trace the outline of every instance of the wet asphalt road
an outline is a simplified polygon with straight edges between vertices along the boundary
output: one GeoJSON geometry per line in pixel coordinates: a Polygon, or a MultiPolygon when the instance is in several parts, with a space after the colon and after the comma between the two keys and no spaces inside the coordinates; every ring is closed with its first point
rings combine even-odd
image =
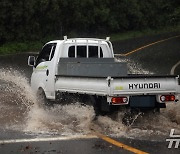
{"type": "MultiPolygon", "coordinates": [[[[81,153],[92,154],[111,154],[124,153],[126,154],[133,153],[127,150],[113,145],[102,140],[98,138],[86,139],[80,138],[82,139],[57,140],[59,141],[37,141],[33,142],[29,141],[29,142],[11,143],[1,143],[0,146],[0,153],[5,154],[14,154],[27,153],[25,154],[35,153],[50,154],[48,153],[57,154],[55,153],[64,154],[77,154],[81,153]]],[[[141,140],[122,138],[115,138],[115,140],[119,142],[149,153],[158,153],[171,154],[169,153],[175,154],[180,152],[180,148],[176,149],[175,148],[169,149],[167,148],[168,144],[168,142],[164,141],[151,141],[144,139],[145,140],[141,140]]],[[[30,139],[34,137],[30,135],[24,135],[23,136],[21,132],[15,132],[9,131],[11,132],[0,132],[4,135],[0,134],[1,140],[2,140],[6,138],[13,139],[19,139],[17,138],[26,139],[30,139]]]]}
{"type": "MultiPolygon", "coordinates": [[[[128,56],[126,56],[135,62],[138,63],[144,67],[142,68],[144,68],[153,72],[157,74],[169,74],[172,67],[174,65],[180,60],[180,37],[175,37],[177,38],[170,39],[164,42],[158,43],[148,47],[140,50],[128,56]]],[[[176,36],[180,36],[180,32],[164,34],[159,35],[147,36],[134,39],[125,40],[118,42],[114,42],[115,46],[115,53],[120,54],[126,53],[151,43],[153,43],[157,41],[162,40],[176,36]]],[[[175,69],[175,74],[180,74],[180,65],[175,69]]]]}
{"type": "MultiPolygon", "coordinates": [[[[82,139],[72,139],[53,141],[33,141],[21,142],[17,143],[15,139],[29,139],[38,138],[40,137],[35,135],[29,134],[25,134],[20,131],[15,131],[10,129],[6,129],[0,128],[0,142],[1,140],[0,149],[0,153],[4,154],[12,153],[10,154],[18,153],[16,154],[23,153],[42,153],[47,154],[52,153],[69,154],[73,153],[74,154],[84,153],[89,154],[98,154],[102,153],[106,154],[127,153],[132,153],[127,150],[117,146],[115,146],[99,138],[86,139],[80,138],[82,139]],[[1,141],[9,141],[13,139],[12,143],[4,143],[1,141]]],[[[149,140],[145,138],[140,139],[120,138],[114,138],[116,141],[149,153],[162,153],[166,154],[173,153],[180,153],[180,147],[177,149],[173,148],[168,150],[168,142],[164,141],[170,136],[165,136],[159,140],[155,138],[154,140],[149,140]]],[[[13,68],[17,69],[29,79],[33,68],[27,67],[27,57],[33,54],[21,54],[19,55],[12,55],[0,57],[1,67],[7,67],[11,66],[13,68]]],[[[129,51],[130,47],[127,42],[122,41],[119,45],[124,46],[124,50],[129,51]]],[[[128,40],[134,48],[141,46],[139,45],[144,45],[144,41],[142,44],[140,43],[133,42],[133,40],[128,40]]],[[[143,65],[149,69],[156,67],[156,69],[151,69],[154,70],[160,69],[161,65],[157,67],[157,66],[152,67],[153,63],[143,65]]],[[[51,136],[51,138],[56,137],[60,137],[57,135],[51,136]]],[[[170,45],[176,41],[170,41],[170,45]]],[[[131,56],[136,59],[137,55],[131,56]]],[[[116,44],[116,49],[120,49],[116,44]]],[[[174,46],[180,51],[178,46],[174,46]]],[[[164,69],[162,67],[162,73],[164,73],[164,69]]],[[[169,43],[165,41],[166,45],[169,43]]],[[[174,63],[172,62],[169,64],[171,65],[174,63]]],[[[150,50],[149,48],[145,51],[150,50]]],[[[177,55],[180,53],[178,51],[177,55]]],[[[3,125],[2,122],[0,125],[3,125]]],[[[154,41],[153,39],[150,41],[154,41]]],[[[137,41],[140,42],[142,41],[137,41]]]]}

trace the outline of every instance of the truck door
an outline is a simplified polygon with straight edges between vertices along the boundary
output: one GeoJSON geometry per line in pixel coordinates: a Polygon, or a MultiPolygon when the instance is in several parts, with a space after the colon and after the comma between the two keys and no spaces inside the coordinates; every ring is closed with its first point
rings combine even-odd
{"type": "MultiPolygon", "coordinates": [[[[36,83],[34,84],[39,86],[35,88],[37,89],[36,90],[41,87],[44,91],[45,92],[47,97],[48,97],[48,91],[50,91],[54,88],[54,84],[49,82],[52,80],[49,80],[49,78],[51,78],[53,74],[52,73],[53,62],[53,58],[56,46],[56,43],[50,43],[48,44],[47,44],[43,47],[36,60],[36,64],[32,75],[34,80],[36,80],[31,83],[36,83]]],[[[53,83],[54,81],[54,80],[52,81],[53,83]]]]}

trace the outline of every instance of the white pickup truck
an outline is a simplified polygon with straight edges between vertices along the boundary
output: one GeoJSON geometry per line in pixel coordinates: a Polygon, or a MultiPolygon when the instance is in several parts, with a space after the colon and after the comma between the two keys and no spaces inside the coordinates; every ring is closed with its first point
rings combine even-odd
{"type": "Polygon", "coordinates": [[[102,111],[109,112],[113,108],[117,108],[121,106],[126,106],[131,108],[146,109],[158,109],[166,107],[166,103],[178,101],[179,86],[178,83],[178,76],[172,75],[161,76],[151,75],[133,75],[127,74],[127,63],[117,62],[114,59],[113,47],[108,37],[105,39],[81,38],[76,38],[68,39],[64,36],[64,40],[56,40],[48,42],[43,47],[36,59],[34,56],[29,56],[28,61],[28,65],[33,66],[33,71],[31,79],[31,86],[35,93],[44,95],[47,100],[56,101],[60,100],[63,98],[68,99],[72,96],[78,95],[93,103],[96,112],[102,111]]]}

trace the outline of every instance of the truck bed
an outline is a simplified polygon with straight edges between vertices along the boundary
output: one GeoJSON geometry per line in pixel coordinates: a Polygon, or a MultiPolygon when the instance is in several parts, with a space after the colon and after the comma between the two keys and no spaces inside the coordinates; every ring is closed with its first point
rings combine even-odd
{"type": "Polygon", "coordinates": [[[176,93],[178,90],[178,76],[172,75],[159,76],[155,75],[127,75],[127,68],[126,63],[115,62],[113,58],[102,58],[104,59],[98,58],[60,58],[57,69],[56,74],[55,90],[62,92],[77,93],[86,94],[106,96],[132,95],[154,95],[168,93],[176,93]]]}

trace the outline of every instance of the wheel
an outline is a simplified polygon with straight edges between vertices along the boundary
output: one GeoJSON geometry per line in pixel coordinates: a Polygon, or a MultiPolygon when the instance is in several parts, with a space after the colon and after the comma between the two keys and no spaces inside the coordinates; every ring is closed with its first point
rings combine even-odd
{"type": "Polygon", "coordinates": [[[160,108],[155,108],[153,111],[154,113],[159,114],[160,112],[160,108]]]}
{"type": "Polygon", "coordinates": [[[37,93],[37,98],[39,103],[40,101],[40,104],[42,104],[46,106],[51,106],[52,104],[46,97],[44,90],[41,88],[40,87],[37,93]]]}
{"type": "Polygon", "coordinates": [[[109,105],[108,105],[105,97],[95,97],[95,96],[90,99],[92,100],[94,109],[96,116],[100,116],[98,115],[104,116],[110,113],[110,109],[109,105]]]}
{"type": "Polygon", "coordinates": [[[95,116],[96,117],[103,114],[101,108],[101,102],[96,96],[88,95],[85,95],[81,96],[81,101],[79,101],[83,104],[81,105],[85,105],[92,106],[94,108],[95,116]]]}
{"type": "Polygon", "coordinates": [[[98,102],[98,100],[95,96],[91,96],[90,98],[95,112],[95,116],[97,117],[97,116],[101,115],[101,111],[100,102],[98,102]]]}

